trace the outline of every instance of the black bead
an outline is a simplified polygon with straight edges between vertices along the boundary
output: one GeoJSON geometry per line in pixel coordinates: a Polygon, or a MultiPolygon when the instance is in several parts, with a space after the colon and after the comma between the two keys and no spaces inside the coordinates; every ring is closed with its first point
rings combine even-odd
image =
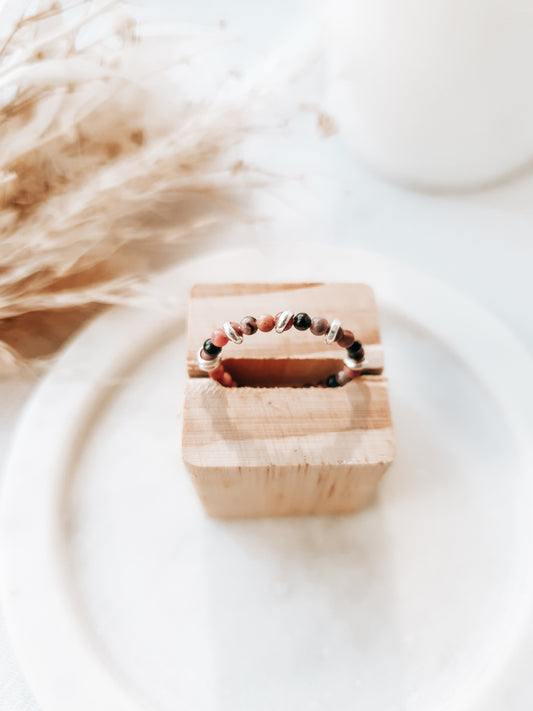
{"type": "Polygon", "coordinates": [[[339,385],[335,374],[333,374],[327,377],[326,383],[327,387],[336,387],[339,385]]]}
{"type": "Polygon", "coordinates": [[[364,356],[364,350],[362,345],[359,341],[355,341],[347,350],[347,353],[350,358],[357,360],[362,360],[364,356]]]}
{"type": "Polygon", "coordinates": [[[210,339],[208,339],[204,342],[203,347],[203,349],[206,354],[211,356],[215,356],[219,354],[222,350],[221,347],[214,345],[210,339]]]}
{"type": "Polygon", "coordinates": [[[299,312],[294,318],[293,326],[298,330],[303,331],[309,329],[311,324],[311,319],[309,315],[304,312],[299,312]]]}

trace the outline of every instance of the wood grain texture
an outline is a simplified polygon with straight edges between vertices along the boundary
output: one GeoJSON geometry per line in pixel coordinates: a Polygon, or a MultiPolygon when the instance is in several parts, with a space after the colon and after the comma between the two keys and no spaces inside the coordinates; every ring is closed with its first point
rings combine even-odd
{"type": "Polygon", "coordinates": [[[386,378],[371,374],[363,375],[341,388],[291,387],[316,382],[341,367],[345,349],[324,344],[322,338],[292,329],[284,334],[256,333],[239,346],[230,344],[224,349],[226,369],[245,387],[224,388],[196,368],[196,351],[213,328],[227,320],[240,320],[243,316],[277,312],[286,308],[332,319],[336,316],[364,342],[371,373],[381,373],[383,362],[376,305],[371,287],[359,284],[229,284],[195,285],[191,294],[187,356],[189,379],[186,384],[181,454],[207,512],[214,517],[249,517],[357,512],[365,505],[394,456],[394,444],[386,378]]]}
{"type": "MultiPolygon", "coordinates": [[[[196,284],[191,291],[187,345],[187,369],[190,377],[207,377],[197,366],[197,351],[215,327],[220,326],[227,320],[239,321],[246,315],[258,316],[263,313],[275,313],[288,308],[295,312],[304,311],[313,316],[323,316],[331,320],[337,316],[348,330],[352,330],[364,345],[368,365],[364,373],[379,374],[383,371],[383,352],[380,339],[377,307],[372,289],[365,284],[337,283],[271,284],[196,284]]],[[[336,345],[326,345],[321,337],[313,336],[309,331],[301,332],[291,329],[285,333],[258,333],[245,339],[241,345],[229,343],[223,348],[225,367],[238,382],[244,385],[265,386],[275,384],[283,386],[298,386],[313,383],[340,369],[346,352],[336,345]]]]}
{"type": "Polygon", "coordinates": [[[336,513],[354,511],[363,507],[395,454],[386,380],[373,376],[364,376],[342,388],[223,388],[209,379],[189,379],[186,390],[183,435],[183,458],[207,513],[219,517],[290,515],[336,513]]]}

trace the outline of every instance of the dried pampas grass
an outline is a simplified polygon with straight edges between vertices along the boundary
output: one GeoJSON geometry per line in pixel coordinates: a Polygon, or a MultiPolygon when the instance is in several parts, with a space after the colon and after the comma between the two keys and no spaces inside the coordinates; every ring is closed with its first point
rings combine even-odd
{"type": "Polygon", "coordinates": [[[123,18],[95,40],[82,42],[83,31],[93,19],[109,12],[114,3],[98,4],[88,0],[67,8],[51,4],[19,20],[0,44],[0,371],[4,373],[50,354],[79,323],[101,305],[137,302],[147,296],[142,286],[144,276],[180,256],[179,246],[239,209],[243,185],[254,183],[251,175],[235,155],[235,148],[249,127],[241,103],[212,99],[208,102],[187,100],[176,85],[164,80],[165,69],[152,48],[136,38],[134,22],[123,18]]]}

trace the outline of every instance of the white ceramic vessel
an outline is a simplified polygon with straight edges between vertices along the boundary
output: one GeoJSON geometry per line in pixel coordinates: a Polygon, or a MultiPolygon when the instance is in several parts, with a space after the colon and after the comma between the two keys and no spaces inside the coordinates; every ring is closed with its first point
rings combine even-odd
{"type": "Polygon", "coordinates": [[[347,140],[368,164],[395,180],[427,189],[460,189],[476,187],[499,181],[528,169],[533,158],[533,41],[533,5],[527,0],[492,1],[488,0],[378,0],[371,2],[356,0],[336,0],[327,4],[325,12],[328,31],[329,83],[329,107],[337,119],[347,140]]]}

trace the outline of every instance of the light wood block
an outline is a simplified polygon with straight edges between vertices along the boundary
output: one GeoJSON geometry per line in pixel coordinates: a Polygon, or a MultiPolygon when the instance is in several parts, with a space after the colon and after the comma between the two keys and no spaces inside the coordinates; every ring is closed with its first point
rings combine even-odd
{"type": "Polygon", "coordinates": [[[183,459],[208,514],[217,517],[246,517],[341,513],[358,511],[365,505],[395,454],[386,379],[376,374],[363,375],[342,388],[290,387],[317,381],[341,367],[345,350],[324,344],[322,339],[293,329],[283,334],[257,333],[239,346],[228,344],[224,351],[228,371],[246,387],[224,388],[196,368],[196,351],[214,327],[249,314],[274,313],[288,307],[331,319],[338,316],[346,327],[357,331],[369,358],[368,373],[380,373],[384,364],[373,290],[361,284],[217,284],[194,286],[191,293],[187,362],[189,377],[186,385],[182,443],[183,459]]]}

